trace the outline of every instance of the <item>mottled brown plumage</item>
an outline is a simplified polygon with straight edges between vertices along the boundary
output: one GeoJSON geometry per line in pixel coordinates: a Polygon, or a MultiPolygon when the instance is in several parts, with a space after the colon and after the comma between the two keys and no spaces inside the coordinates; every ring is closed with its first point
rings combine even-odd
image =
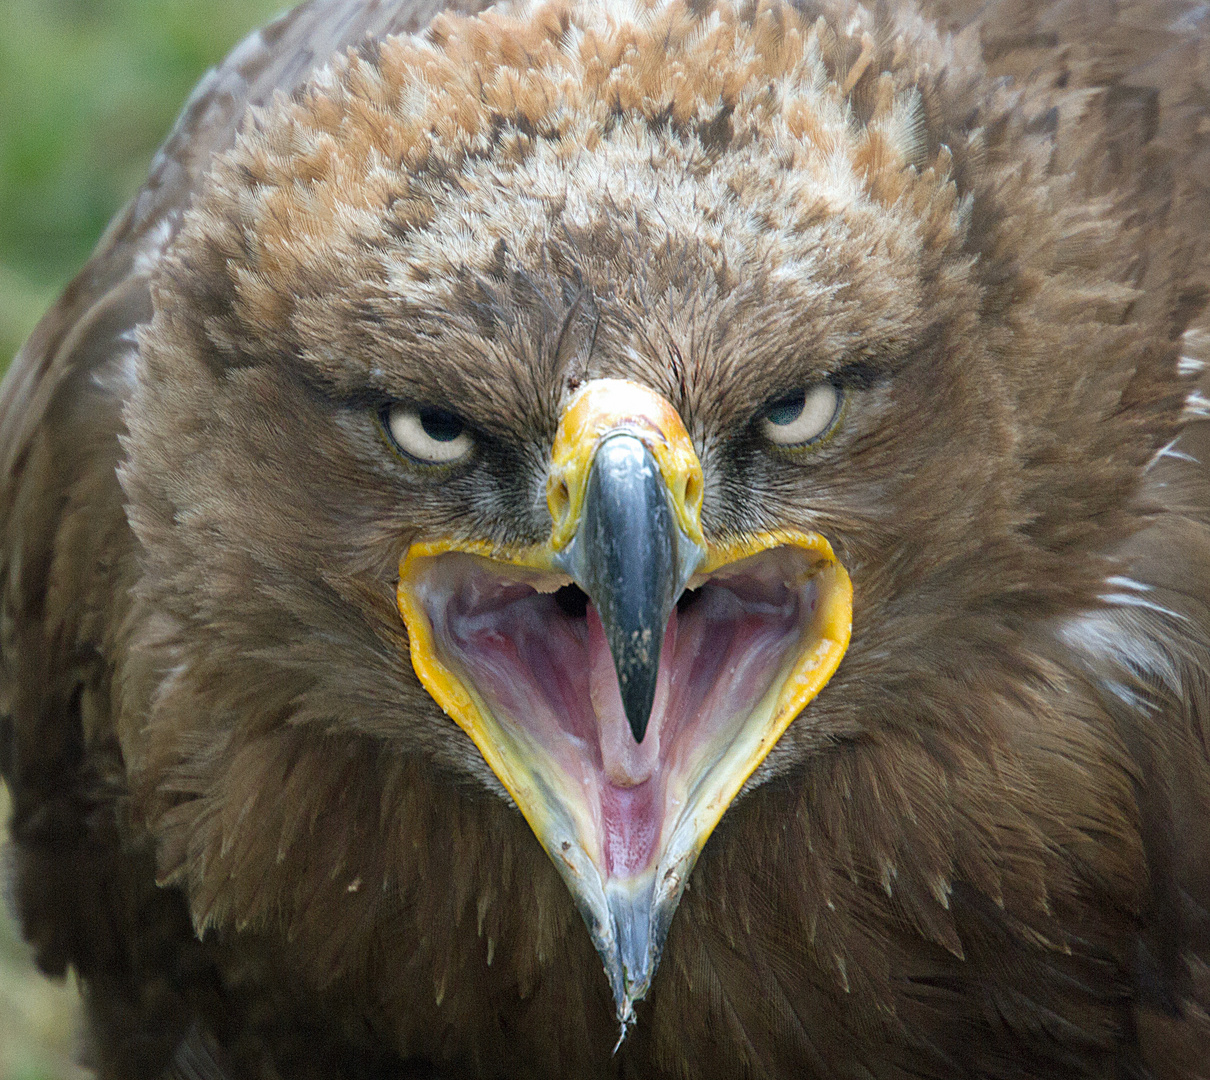
{"type": "Polygon", "coordinates": [[[436,17],[434,5],[397,0],[314,0],[251,39],[201,85],[139,194],[12,365],[0,405],[3,769],[14,795],[14,896],[47,972],[80,971],[100,1076],[1148,1077],[1210,1076],[1210,493],[1201,373],[1210,357],[1210,48],[1204,4],[1005,1],[862,7],[846,2],[547,4],[436,17]],[[395,596],[400,557],[414,537],[443,533],[504,544],[539,542],[551,527],[541,492],[559,414],[576,385],[603,376],[641,381],[677,407],[703,464],[705,533],[716,539],[793,526],[826,535],[854,581],[853,641],[835,677],[789,728],[710,837],[676,913],[655,983],[620,1048],[609,984],[567,888],[490,768],[415,678],[395,596]],[[470,462],[432,473],[389,452],[375,410],[392,399],[435,403],[464,417],[479,439],[470,462]],[[761,441],[761,411],[788,392],[834,377],[847,387],[845,411],[825,442],[788,453],[761,441]]]}

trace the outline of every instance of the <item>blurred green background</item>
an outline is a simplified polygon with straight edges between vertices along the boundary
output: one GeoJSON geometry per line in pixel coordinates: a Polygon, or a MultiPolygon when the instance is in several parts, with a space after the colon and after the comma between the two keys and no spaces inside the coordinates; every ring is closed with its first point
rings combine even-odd
{"type": "Polygon", "coordinates": [[[0,362],[6,364],[45,308],[85,259],[109,219],[139,187],[150,158],[197,79],[245,34],[291,4],[290,0],[0,0],[0,362]]]}
{"type": "MultiPolygon", "coordinates": [[[[0,0],[0,369],[6,366],[45,308],[80,267],[108,221],[139,186],[152,155],[196,80],[247,32],[290,5],[290,0],[0,0]]],[[[3,909],[0,913],[0,1080],[81,1080],[88,1075],[73,1066],[78,1008],[74,985],[54,985],[35,974],[20,936],[3,909]]],[[[7,799],[0,790],[0,820],[8,821],[7,799]]]]}

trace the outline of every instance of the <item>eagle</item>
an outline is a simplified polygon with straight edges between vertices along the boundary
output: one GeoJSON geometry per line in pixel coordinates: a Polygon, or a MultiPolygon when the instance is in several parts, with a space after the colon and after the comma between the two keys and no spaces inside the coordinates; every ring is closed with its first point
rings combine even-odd
{"type": "Polygon", "coordinates": [[[1189,1080],[1210,1075],[1210,475],[1210,13],[1195,0],[517,0],[481,10],[473,0],[312,0],[246,40],[198,86],[140,190],[11,365],[0,403],[0,763],[13,797],[10,896],[45,973],[78,972],[87,1006],[89,1057],[101,1080],[461,1077],[1189,1080]]]}

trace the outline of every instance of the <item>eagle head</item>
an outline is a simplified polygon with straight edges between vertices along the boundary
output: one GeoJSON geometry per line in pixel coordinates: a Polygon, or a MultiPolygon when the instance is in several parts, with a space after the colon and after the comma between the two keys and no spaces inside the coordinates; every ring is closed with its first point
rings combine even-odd
{"type": "Polygon", "coordinates": [[[1107,571],[1105,551],[1136,528],[1138,472],[1174,423],[1170,349],[1129,322],[1127,230],[1109,205],[1081,196],[1011,92],[907,10],[878,14],[848,3],[537,0],[470,16],[441,15],[424,34],[378,40],[333,62],[300,93],[255,113],[234,148],[216,161],[153,285],[154,317],[142,330],[122,479],[143,562],[122,689],[143,721],[122,731],[136,809],[156,837],[160,877],[185,889],[198,929],[283,929],[327,984],[382,961],[405,909],[433,928],[407,945],[436,987],[485,940],[514,986],[533,987],[551,964],[581,962],[576,909],[601,957],[623,1031],[650,988],[677,909],[747,898],[763,875],[802,874],[812,946],[847,986],[845,951],[827,928],[861,874],[917,883],[906,919],[946,949],[961,951],[947,911],[956,875],[1003,899],[1003,830],[1028,828],[1004,791],[1022,792],[1043,818],[1066,782],[1021,765],[1042,730],[1044,653],[1025,647],[1032,628],[1090,601],[1107,571]],[[950,812],[963,798],[989,809],[986,821],[950,812]],[[456,944],[443,926],[479,927],[456,944]]]}

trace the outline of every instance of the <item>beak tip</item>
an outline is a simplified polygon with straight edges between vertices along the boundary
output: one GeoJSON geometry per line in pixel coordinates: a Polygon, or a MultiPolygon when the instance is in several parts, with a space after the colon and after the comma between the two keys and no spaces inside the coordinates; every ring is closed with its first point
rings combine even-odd
{"type": "Polygon", "coordinates": [[[632,682],[623,689],[623,699],[624,711],[635,742],[641,744],[645,736],[653,707],[655,687],[642,685],[635,686],[632,682]]]}

